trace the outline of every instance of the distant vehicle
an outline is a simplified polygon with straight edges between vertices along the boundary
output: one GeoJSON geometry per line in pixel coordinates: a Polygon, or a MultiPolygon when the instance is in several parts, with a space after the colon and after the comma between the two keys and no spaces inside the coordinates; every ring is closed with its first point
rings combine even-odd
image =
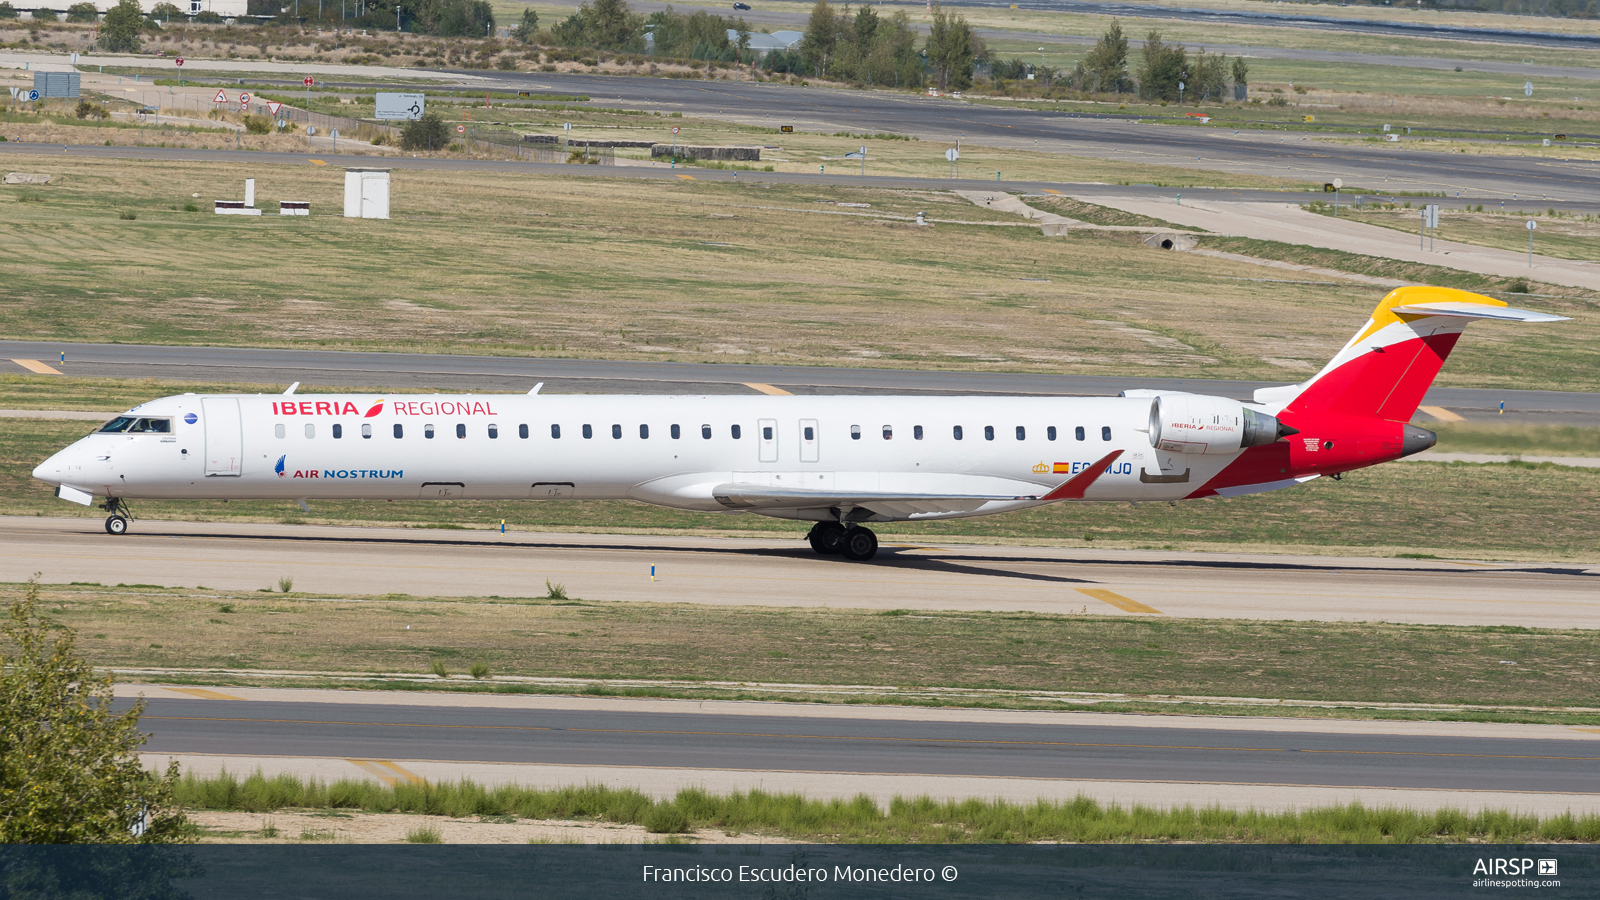
{"type": "Polygon", "coordinates": [[[816,552],[866,561],[878,550],[871,523],[986,515],[1065,501],[1152,502],[1259,494],[1408,456],[1434,446],[1436,434],[1408,423],[1464,328],[1470,321],[1555,322],[1562,317],[1516,309],[1490,297],[1447,288],[1407,285],[1388,294],[1358,333],[1322,371],[1302,383],[1256,390],[1253,402],[1167,390],[1128,390],[1119,397],[659,396],[497,395],[400,396],[339,394],[285,395],[180,395],[142,403],[37,466],[32,476],[57,486],[57,496],[87,506],[104,495],[108,533],[125,534],[129,499],[413,499],[554,500],[623,499],[704,512],[744,512],[816,523],[808,537],[816,552]]]}
{"type": "Polygon", "coordinates": [[[746,11],[751,10],[751,6],[746,3],[740,2],[735,2],[732,9],[746,11]]]}

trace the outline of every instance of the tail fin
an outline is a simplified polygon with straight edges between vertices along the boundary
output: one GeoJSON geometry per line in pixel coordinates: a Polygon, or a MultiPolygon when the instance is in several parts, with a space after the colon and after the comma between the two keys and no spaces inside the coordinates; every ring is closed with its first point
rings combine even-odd
{"type": "Polygon", "coordinates": [[[1365,327],[1314,377],[1301,384],[1257,390],[1254,398],[1275,413],[1351,416],[1409,422],[1467,323],[1475,319],[1526,322],[1564,321],[1564,317],[1510,308],[1506,303],[1483,295],[1455,289],[1426,286],[1406,286],[1391,291],[1377,306],[1365,327]]]}

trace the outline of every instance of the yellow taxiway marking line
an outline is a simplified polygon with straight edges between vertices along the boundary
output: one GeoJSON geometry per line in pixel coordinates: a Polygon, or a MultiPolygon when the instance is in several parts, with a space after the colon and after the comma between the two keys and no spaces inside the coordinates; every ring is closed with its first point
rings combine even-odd
{"type": "Polygon", "coordinates": [[[12,362],[29,371],[37,374],[60,375],[62,373],[56,369],[37,360],[27,359],[11,359],[12,362]]]}
{"type": "Polygon", "coordinates": [[[1419,410],[1438,420],[1448,422],[1453,422],[1466,421],[1463,417],[1442,407],[1434,406],[1420,406],[1419,410]]]}
{"type": "Polygon", "coordinates": [[[1092,588],[1074,588],[1077,592],[1106,603],[1127,612],[1166,615],[1158,610],[1106,589],[1092,588]]]}
{"type": "Polygon", "coordinates": [[[1600,728],[1588,728],[1576,727],[1571,730],[1583,732],[1600,734],[1600,728]]]}
{"type": "Polygon", "coordinates": [[[318,159],[311,159],[308,161],[312,164],[325,166],[327,165],[326,161],[318,159]]]}
{"type": "Polygon", "coordinates": [[[361,759],[347,758],[346,761],[371,774],[376,776],[387,785],[394,786],[401,782],[416,783],[422,783],[424,779],[414,773],[410,772],[392,761],[380,759],[361,759]]]}
{"type": "Polygon", "coordinates": [[[769,384],[759,383],[743,383],[745,386],[764,394],[776,396],[791,396],[791,392],[786,391],[769,384]]]}
{"type": "MultiPolygon", "coordinates": [[[[1068,747],[1254,753],[1302,753],[1335,756],[1359,755],[1485,759],[1532,759],[1536,760],[1600,762],[1600,757],[1523,754],[1496,754],[1360,749],[1311,749],[1264,746],[1222,746],[1107,742],[942,738],[921,736],[903,737],[867,735],[790,734],[755,732],[727,732],[703,730],[573,728],[514,725],[403,723],[397,722],[357,722],[317,720],[155,716],[145,715],[144,720],[290,724],[465,730],[540,732],[565,731],[575,733],[719,737],[875,743],[915,743],[951,745],[1068,747]]],[[[346,759],[350,762],[377,775],[379,765],[392,767],[379,777],[393,778],[395,770],[413,778],[418,777],[388,760],[346,759]]]]}
{"type": "Polygon", "coordinates": [[[164,687],[165,690],[189,695],[205,699],[241,701],[245,698],[200,688],[164,687]]]}
{"type": "Polygon", "coordinates": [[[687,180],[692,181],[696,180],[694,176],[683,174],[677,174],[676,177],[683,180],[687,180]]]}
{"type": "Polygon", "coordinates": [[[1049,189],[1042,189],[1046,193],[1058,195],[1063,195],[1063,193],[1057,190],[1049,189]]]}

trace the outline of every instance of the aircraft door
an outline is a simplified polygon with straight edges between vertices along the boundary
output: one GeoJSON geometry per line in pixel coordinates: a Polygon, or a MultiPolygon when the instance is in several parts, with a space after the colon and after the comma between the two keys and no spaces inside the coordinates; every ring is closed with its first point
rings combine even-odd
{"type": "Polygon", "coordinates": [[[242,453],[242,424],[238,398],[228,397],[202,398],[202,410],[204,417],[205,469],[204,473],[207,477],[220,476],[237,476],[241,475],[242,453]]]}
{"type": "Polygon", "coordinates": [[[819,429],[817,419],[803,419],[799,421],[800,439],[800,461],[814,463],[819,461],[819,429]]]}
{"type": "Polygon", "coordinates": [[[778,446],[777,423],[775,419],[759,419],[758,425],[759,461],[764,462],[778,462],[778,446]]]}

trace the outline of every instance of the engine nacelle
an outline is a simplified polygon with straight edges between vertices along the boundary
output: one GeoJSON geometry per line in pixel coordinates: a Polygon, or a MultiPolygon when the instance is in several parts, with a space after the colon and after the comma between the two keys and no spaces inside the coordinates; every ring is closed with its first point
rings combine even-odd
{"type": "Polygon", "coordinates": [[[1280,438],[1298,432],[1273,416],[1248,408],[1238,401],[1220,397],[1190,394],[1163,393],[1154,397],[1151,408],[1149,432],[1152,446],[1163,451],[1190,454],[1233,454],[1245,448],[1273,443],[1280,438]]]}

